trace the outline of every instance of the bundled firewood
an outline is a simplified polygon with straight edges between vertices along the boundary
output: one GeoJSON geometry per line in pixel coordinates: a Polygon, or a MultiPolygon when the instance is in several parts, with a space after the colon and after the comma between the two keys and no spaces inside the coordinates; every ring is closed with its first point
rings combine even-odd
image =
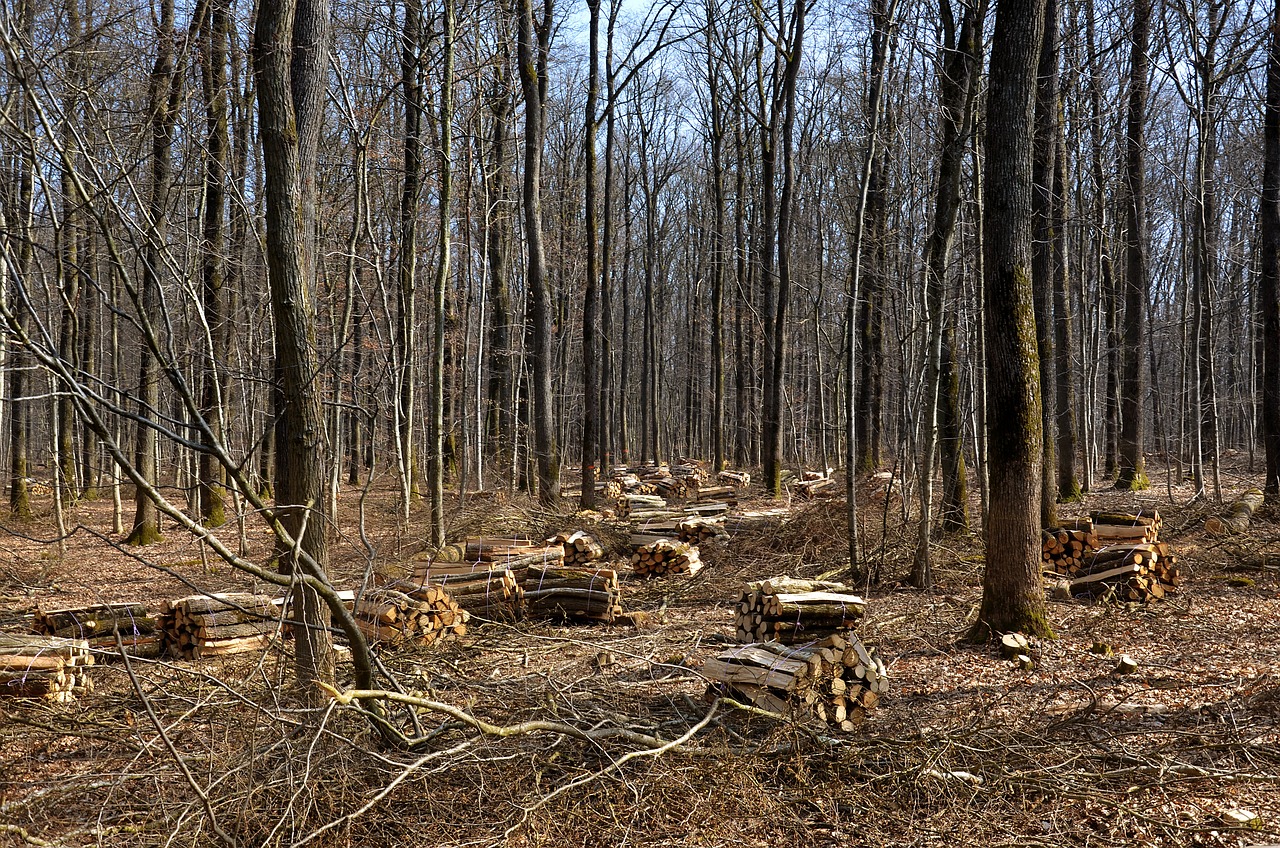
{"type": "Polygon", "coordinates": [[[129,655],[139,657],[158,657],[162,649],[161,631],[156,619],[144,604],[127,602],[35,611],[32,627],[33,632],[42,635],[82,639],[93,649],[118,654],[116,634],[120,635],[120,641],[129,655]]]}
{"type": "Polygon", "coordinates": [[[835,634],[803,646],[787,647],[775,642],[748,644],[728,650],[703,664],[702,673],[725,694],[744,700],[759,708],[803,721],[816,720],[836,729],[852,732],[887,689],[887,672],[880,658],[851,634],[835,634]]]}
{"type": "Polygon", "coordinates": [[[420,586],[401,581],[387,586],[370,589],[357,597],[354,613],[357,625],[368,640],[393,645],[429,645],[439,640],[459,637],[466,634],[469,613],[441,586],[429,584],[420,586]]]}
{"type": "Polygon", "coordinates": [[[735,488],[746,488],[750,483],[751,477],[749,472],[743,472],[727,470],[718,472],[717,477],[718,483],[735,488]]]}
{"type": "Polygon", "coordinates": [[[466,561],[494,561],[523,555],[539,549],[545,546],[533,542],[527,535],[468,538],[465,543],[464,554],[466,561]]]}
{"type": "Polygon", "coordinates": [[[1045,571],[1063,575],[1074,574],[1080,571],[1089,555],[1098,550],[1099,546],[1097,539],[1090,530],[1069,529],[1064,527],[1042,530],[1042,559],[1045,571]]]}
{"type": "Polygon", "coordinates": [[[95,662],[89,644],[86,640],[38,635],[0,633],[0,696],[35,698],[62,703],[92,691],[92,685],[87,668],[95,662]]]}
{"type": "Polygon", "coordinates": [[[656,511],[664,511],[668,508],[665,498],[655,495],[635,494],[627,493],[617,502],[616,513],[621,518],[630,518],[634,514],[639,515],[656,511]]]}
{"type": "Polygon", "coordinates": [[[696,546],[713,541],[722,541],[728,539],[729,535],[724,528],[722,519],[695,516],[684,519],[678,522],[677,529],[677,540],[696,546]]]}
{"type": "Polygon", "coordinates": [[[865,602],[848,587],[840,583],[783,577],[745,583],[735,611],[736,639],[742,643],[776,641],[791,644],[807,642],[834,634],[844,634],[856,627],[865,612],[865,602]]]}
{"type": "Polygon", "coordinates": [[[547,540],[547,546],[558,544],[562,546],[564,552],[563,561],[566,566],[575,566],[597,561],[604,557],[604,548],[594,537],[583,531],[564,531],[547,540]]]}
{"type": "Polygon", "coordinates": [[[658,477],[652,481],[656,491],[669,501],[682,501],[690,497],[696,497],[698,490],[696,482],[672,476],[658,477]]]}
{"type": "Polygon", "coordinates": [[[1158,511],[1152,510],[1150,514],[1132,514],[1108,512],[1091,512],[1092,532],[1101,544],[1140,543],[1152,543],[1157,541],[1162,524],[1158,511]]]}
{"type": "Polygon", "coordinates": [[[1172,554],[1167,544],[1156,542],[1105,546],[1087,556],[1083,565],[1068,574],[1070,594],[1097,597],[1114,597],[1120,600],[1145,602],[1162,598],[1181,584],[1182,579],[1176,556],[1172,554]]]}
{"type": "Polygon", "coordinates": [[[671,469],[672,476],[693,481],[699,485],[710,478],[703,461],[689,458],[683,456],[671,469]]]}
{"type": "Polygon", "coordinates": [[[587,620],[607,623],[622,614],[621,597],[616,571],[602,568],[561,566],[530,566],[526,572],[523,588],[529,615],[570,620],[587,620]]]}
{"type": "Polygon", "coordinates": [[[455,602],[472,616],[491,621],[518,619],[524,612],[523,591],[518,574],[507,565],[490,562],[453,563],[447,562],[425,562],[418,565],[411,577],[415,590],[431,585],[442,587],[455,602]]]}
{"type": "Polygon", "coordinates": [[[835,481],[828,477],[818,477],[811,479],[806,479],[793,483],[791,487],[793,492],[799,497],[806,500],[818,498],[835,496],[838,492],[835,481]]]}
{"type": "Polygon", "coordinates": [[[228,593],[213,595],[195,595],[161,603],[159,619],[163,628],[166,651],[176,657],[190,659],[231,654],[264,649],[279,632],[280,614],[270,597],[245,593],[228,593]]]}
{"type": "Polygon", "coordinates": [[[668,539],[659,539],[652,542],[638,546],[631,557],[631,564],[636,575],[642,577],[661,577],[673,574],[685,574],[694,575],[701,569],[702,565],[697,548],[685,543],[668,539]]]}
{"type": "Polygon", "coordinates": [[[623,496],[624,490],[620,481],[611,479],[610,480],[600,481],[595,484],[595,490],[600,499],[606,501],[615,501],[623,496]]]}

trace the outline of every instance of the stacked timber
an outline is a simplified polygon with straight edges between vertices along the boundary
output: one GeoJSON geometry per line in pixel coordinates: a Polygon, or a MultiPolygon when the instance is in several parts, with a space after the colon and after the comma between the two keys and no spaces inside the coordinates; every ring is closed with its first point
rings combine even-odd
{"type": "Polygon", "coordinates": [[[1101,545],[1133,543],[1149,543],[1156,542],[1162,526],[1162,521],[1157,511],[1153,510],[1150,514],[1130,514],[1114,512],[1091,512],[1092,531],[1101,545]]]}
{"type": "Polygon", "coordinates": [[[652,481],[656,491],[669,501],[682,501],[692,497],[697,498],[698,488],[696,482],[673,476],[663,476],[652,481]]]}
{"type": "Polygon", "coordinates": [[[563,549],[563,563],[567,566],[576,566],[598,561],[604,557],[604,548],[594,537],[583,531],[564,531],[547,540],[547,545],[561,545],[563,549]]]}
{"type": "Polygon", "coordinates": [[[751,477],[749,472],[741,471],[724,470],[717,473],[717,480],[720,484],[739,489],[748,487],[750,483],[751,477]]]}
{"type": "Polygon", "coordinates": [[[622,614],[621,595],[616,570],[600,568],[560,565],[535,566],[527,568],[523,590],[529,615],[570,621],[581,620],[609,623],[622,614]]]}
{"type": "Polygon", "coordinates": [[[832,635],[850,638],[848,632],[856,627],[865,614],[865,601],[843,584],[786,577],[775,578],[745,583],[735,611],[736,639],[741,643],[776,641],[786,644],[804,643],[832,635]]]}
{"type": "Polygon", "coordinates": [[[1083,566],[1068,576],[1071,595],[1097,597],[1113,597],[1122,601],[1147,602],[1163,598],[1181,584],[1182,579],[1177,560],[1166,543],[1155,542],[1104,546],[1087,557],[1083,566]]]}
{"type": "Polygon", "coordinates": [[[270,597],[245,593],[229,593],[212,595],[194,595],[161,603],[159,619],[163,629],[166,651],[175,657],[191,659],[224,655],[264,649],[279,632],[280,614],[270,597]]]}
{"type": "Polygon", "coordinates": [[[624,488],[620,481],[612,479],[600,481],[595,484],[595,490],[600,500],[607,501],[615,501],[622,497],[624,493],[624,488]]]}
{"type": "Polygon", "coordinates": [[[642,518],[651,513],[664,511],[668,508],[665,498],[656,495],[634,494],[628,492],[617,502],[616,513],[621,518],[642,518]]]}
{"type": "Polygon", "coordinates": [[[72,701],[78,695],[93,691],[87,670],[94,660],[88,643],[84,640],[49,636],[2,633],[0,637],[0,697],[36,698],[61,703],[72,701]]]}
{"type": "Polygon", "coordinates": [[[130,656],[151,658],[159,656],[163,648],[161,630],[156,619],[144,604],[131,602],[46,610],[36,609],[32,629],[36,634],[84,640],[91,649],[118,655],[117,634],[124,649],[130,656]]]}
{"type": "Polygon", "coordinates": [[[413,585],[406,581],[368,590],[356,599],[354,612],[357,625],[368,640],[389,645],[411,645],[426,646],[438,641],[465,635],[470,614],[458,604],[443,587],[435,585],[413,585]]]}
{"type": "Polygon", "coordinates": [[[699,487],[709,479],[709,474],[706,469],[706,462],[685,457],[681,457],[671,469],[672,476],[692,481],[699,487]]]}
{"type": "Polygon", "coordinates": [[[636,575],[640,577],[662,577],[675,574],[684,574],[695,575],[702,567],[698,549],[686,543],[664,538],[637,546],[631,557],[631,564],[636,575]]]}
{"type": "Polygon", "coordinates": [[[852,732],[887,689],[887,672],[879,657],[850,634],[835,634],[803,646],[787,647],[775,642],[744,645],[726,651],[703,664],[702,673],[728,696],[738,698],[767,711],[803,721],[817,720],[834,729],[852,732]]]}
{"type": "MultiPolygon", "coordinates": [[[[817,477],[810,479],[804,479],[792,484],[791,489],[800,498],[806,500],[836,496],[838,490],[834,480],[829,477],[817,477]]],[[[804,472],[807,474],[816,472],[804,472]]]]}
{"type": "Polygon", "coordinates": [[[683,519],[677,523],[677,540],[691,545],[698,546],[709,542],[726,540],[730,537],[723,525],[723,519],[696,516],[683,519]]]}
{"type": "Polygon", "coordinates": [[[443,588],[458,606],[473,616],[490,621],[511,621],[522,616],[524,609],[523,589],[515,571],[503,564],[492,562],[432,562],[419,563],[412,576],[415,591],[431,585],[443,588]]]}
{"type": "Polygon", "coordinates": [[[1083,567],[1087,557],[1098,550],[1099,544],[1090,524],[1087,529],[1073,529],[1066,527],[1057,527],[1042,531],[1042,559],[1046,573],[1069,575],[1078,573],[1083,567]]]}
{"type": "Polygon", "coordinates": [[[698,488],[691,500],[700,505],[709,505],[715,503],[724,505],[726,511],[729,506],[736,505],[738,488],[730,485],[718,485],[698,488]]]}
{"type": "Polygon", "coordinates": [[[494,563],[512,569],[519,581],[522,569],[534,564],[562,564],[564,556],[564,548],[562,544],[535,543],[526,537],[487,537],[468,539],[465,546],[465,560],[471,563],[494,563]]]}

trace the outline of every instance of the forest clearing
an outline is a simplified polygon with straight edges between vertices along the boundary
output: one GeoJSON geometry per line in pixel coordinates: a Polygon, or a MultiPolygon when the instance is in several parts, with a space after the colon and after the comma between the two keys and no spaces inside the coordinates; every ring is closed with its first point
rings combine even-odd
{"type": "MultiPolygon", "coordinates": [[[[1090,494],[1080,510],[1157,510],[1187,579],[1174,594],[1147,604],[1054,600],[1048,608],[1057,639],[1033,641],[1030,671],[1003,657],[997,647],[964,643],[978,606],[982,546],[969,537],[948,538],[939,556],[937,588],[925,594],[897,582],[910,566],[912,524],[904,524],[901,499],[867,510],[867,556],[883,569],[885,584],[871,589],[856,634],[881,653],[891,685],[858,728],[846,733],[723,707],[681,747],[623,762],[627,753],[646,749],[622,738],[591,742],[546,733],[485,738],[438,713],[421,713],[432,744],[416,752],[387,750],[364,722],[331,705],[319,732],[300,726],[289,691],[291,641],[276,639],[264,650],[197,660],[100,660],[91,670],[92,691],[64,704],[0,698],[0,742],[5,753],[0,822],[17,845],[216,845],[215,824],[242,845],[880,845],[940,845],[963,831],[976,845],[1249,845],[1280,837],[1280,532],[1267,510],[1241,535],[1211,536],[1203,524],[1224,510],[1205,501],[1186,507],[1186,485],[1164,492],[1090,494]],[[1135,672],[1115,673],[1120,654],[1134,658],[1135,672]]],[[[616,560],[624,611],[645,614],[636,624],[564,623],[532,617],[512,623],[472,623],[463,637],[425,647],[383,647],[378,654],[406,687],[502,726],[544,720],[676,739],[702,720],[710,707],[701,666],[734,643],[734,610],[743,582],[781,573],[813,579],[839,567],[844,549],[843,503],[835,499],[778,503],[748,491],[724,520],[730,536],[704,543],[700,572],[644,581],[616,560]]],[[[34,609],[182,597],[193,581],[206,591],[262,591],[179,534],[140,553],[109,534],[109,502],[83,502],[63,558],[45,541],[7,533],[0,571],[0,632],[20,632],[34,609]]],[[[422,534],[398,531],[391,491],[370,491],[362,533],[347,531],[335,543],[332,572],[338,586],[359,586],[369,570],[406,573],[423,560],[422,534]]],[[[451,513],[456,537],[527,533],[537,538],[577,526],[627,550],[630,524],[551,514],[520,500],[503,506],[474,501],[451,513]]],[[[340,501],[342,527],[359,526],[355,494],[340,501]]],[[[257,531],[248,540],[254,556],[270,556],[271,541],[257,531]]],[[[350,667],[338,665],[339,690],[350,686],[350,667]]],[[[1250,476],[1232,467],[1229,479],[1246,488],[1250,476]]]]}

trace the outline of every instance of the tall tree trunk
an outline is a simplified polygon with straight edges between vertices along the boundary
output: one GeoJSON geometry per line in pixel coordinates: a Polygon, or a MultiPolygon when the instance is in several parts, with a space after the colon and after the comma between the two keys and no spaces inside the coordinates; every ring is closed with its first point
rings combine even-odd
{"type": "Polygon", "coordinates": [[[511,269],[512,213],[514,198],[510,182],[512,178],[512,100],[509,75],[509,57],[505,50],[496,62],[490,95],[487,100],[491,122],[489,153],[485,184],[486,218],[488,225],[487,251],[490,311],[489,325],[486,442],[498,468],[509,468],[514,442],[514,385],[511,330],[512,314],[509,281],[511,269]]]}
{"type": "Polygon", "coordinates": [[[405,97],[403,150],[404,166],[400,202],[400,232],[397,297],[397,348],[400,359],[397,380],[398,391],[396,417],[401,479],[401,519],[407,521],[412,502],[419,498],[416,456],[413,436],[415,424],[414,398],[416,385],[416,305],[418,244],[417,237],[423,166],[423,124],[425,108],[423,85],[423,12],[421,0],[406,0],[403,32],[401,42],[401,83],[405,97]]]}
{"type": "Polygon", "coordinates": [[[1269,502],[1280,502],[1280,2],[1274,10],[1267,55],[1266,99],[1264,115],[1264,151],[1259,233],[1260,237],[1259,275],[1263,326],[1261,411],[1266,470],[1265,492],[1269,502]]]}
{"type": "Polygon", "coordinates": [[[1041,560],[1039,515],[1042,448],[1040,397],[1031,272],[1032,178],[1036,75],[1044,24],[1044,0],[998,0],[990,69],[988,112],[1004,118],[987,123],[984,173],[984,302],[988,391],[987,418],[989,440],[990,508],[986,523],[987,554],[982,599],[974,635],[979,638],[1010,631],[1051,636],[1040,573],[1041,560]]]}
{"type": "Polygon", "coordinates": [[[1147,377],[1145,369],[1149,286],[1146,251],[1145,166],[1145,128],[1148,93],[1149,47],[1153,0],[1135,0],[1131,47],[1129,93],[1125,143],[1126,219],[1126,240],[1125,309],[1123,327],[1123,373],[1121,389],[1121,429],[1119,441],[1119,474],[1116,484],[1117,489],[1140,490],[1148,487],[1143,450],[1147,377]]]}
{"type": "Polygon", "coordinates": [[[600,406],[601,401],[598,328],[600,307],[597,202],[598,183],[597,138],[599,130],[598,106],[599,88],[599,44],[600,0],[587,0],[589,15],[589,56],[584,128],[584,189],[586,248],[586,276],[582,320],[583,393],[581,484],[580,503],[583,509],[594,509],[596,505],[595,485],[599,450],[600,406]]]}
{"type": "Polygon", "coordinates": [[[1054,261],[1053,248],[1056,237],[1053,227],[1054,189],[1056,167],[1059,84],[1058,51],[1060,17],[1057,0],[1047,0],[1045,11],[1046,19],[1040,52],[1036,101],[1033,204],[1034,232],[1032,271],[1035,296],[1035,319],[1039,358],[1039,380],[1041,388],[1042,437],[1041,526],[1057,527],[1057,484],[1055,450],[1056,402],[1051,390],[1055,384],[1054,323],[1054,261]]]}
{"type": "MultiPolygon", "coordinates": [[[[431,453],[428,459],[429,477],[431,544],[439,548],[445,541],[445,530],[443,497],[446,460],[445,428],[446,314],[446,296],[450,275],[450,233],[453,186],[452,159],[452,139],[455,23],[454,0],[443,0],[442,18],[444,55],[442,72],[439,119],[440,123],[438,263],[432,302],[433,341],[431,383],[431,401],[428,419],[428,433],[431,453]]],[[[448,456],[456,456],[451,449],[448,456]]]]}

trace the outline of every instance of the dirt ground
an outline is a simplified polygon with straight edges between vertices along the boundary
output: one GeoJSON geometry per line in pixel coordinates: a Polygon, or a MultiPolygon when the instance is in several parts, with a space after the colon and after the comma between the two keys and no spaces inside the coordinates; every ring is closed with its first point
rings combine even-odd
{"type": "MultiPolygon", "coordinates": [[[[982,546],[975,537],[942,537],[935,548],[939,586],[927,593],[902,586],[915,540],[896,493],[867,492],[862,504],[864,557],[884,579],[862,588],[869,602],[861,638],[878,645],[890,668],[891,690],[856,733],[833,736],[720,707],[686,743],[656,755],[634,741],[637,733],[672,741],[689,733],[712,709],[698,666],[733,640],[732,609],[742,580],[782,574],[812,577],[836,571],[846,550],[843,501],[795,505],[776,517],[745,523],[730,517],[731,541],[702,551],[706,567],[695,577],[642,582],[624,578],[624,605],[650,613],[650,626],[566,626],[543,622],[474,626],[463,640],[425,650],[385,651],[381,658],[406,688],[507,727],[537,718],[587,730],[629,731],[589,741],[543,730],[500,737],[481,735],[438,713],[419,714],[424,743],[412,751],[388,750],[352,710],[332,705],[315,733],[302,722],[289,685],[289,646],[218,660],[100,663],[92,695],[62,706],[0,698],[0,845],[471,846],[919,846],[955,844],[1024,846],[1249,845],[1280,841],[1280,524],[1265,510],[1245,536],[1208,537],[1202,526],[1222,505],[1197,501],[1156,467],[1151,490],[1135,495],[1103,490],[1061,510],[1065,517],[1099,508],[1158,509],[1188,579],[1178,593],[1148,607],[1051,601],[1056,639],[1037,643],[1030,672],[963,640],[981,597],[982,546]],[[1137,673],[1114,675],[1115,658],[1090,650],[1103,643],[1138,660],[1137,673]],[[1247,827],[1226,823],[1236,809],[1256,814],[1247,827]]],[[[20,630],[34,608],[130,599],[153,603],[199,590],[262,589],[215,560],[175,527],[163,543],[143,550],[120,548],[109,499],[79,504],[61,552],[47,515],[0,533],[0,630],[20,630]]],[[[353,587],[371,570],[394,573],[424,549],[423,532],[398,529],[389,488],[343,494],[332,560],[336,584],[353,587]]],[[[462,503],[450,520],[450,538],[507,530],[544,534],[584,525],[582,517],[549,515],[518,501],[462,503]]],[[[250,517],[242,549],[265,563],[270,541],[250,517]]],[[[1261,481],[1237,467],[1224,477],[1225,499],[1261,481]]],[[[623,530],[605,524],[598,532],[618,546],[623,530]]],[[[221,531],[237,547],[235,523],[221,531]]]]}

